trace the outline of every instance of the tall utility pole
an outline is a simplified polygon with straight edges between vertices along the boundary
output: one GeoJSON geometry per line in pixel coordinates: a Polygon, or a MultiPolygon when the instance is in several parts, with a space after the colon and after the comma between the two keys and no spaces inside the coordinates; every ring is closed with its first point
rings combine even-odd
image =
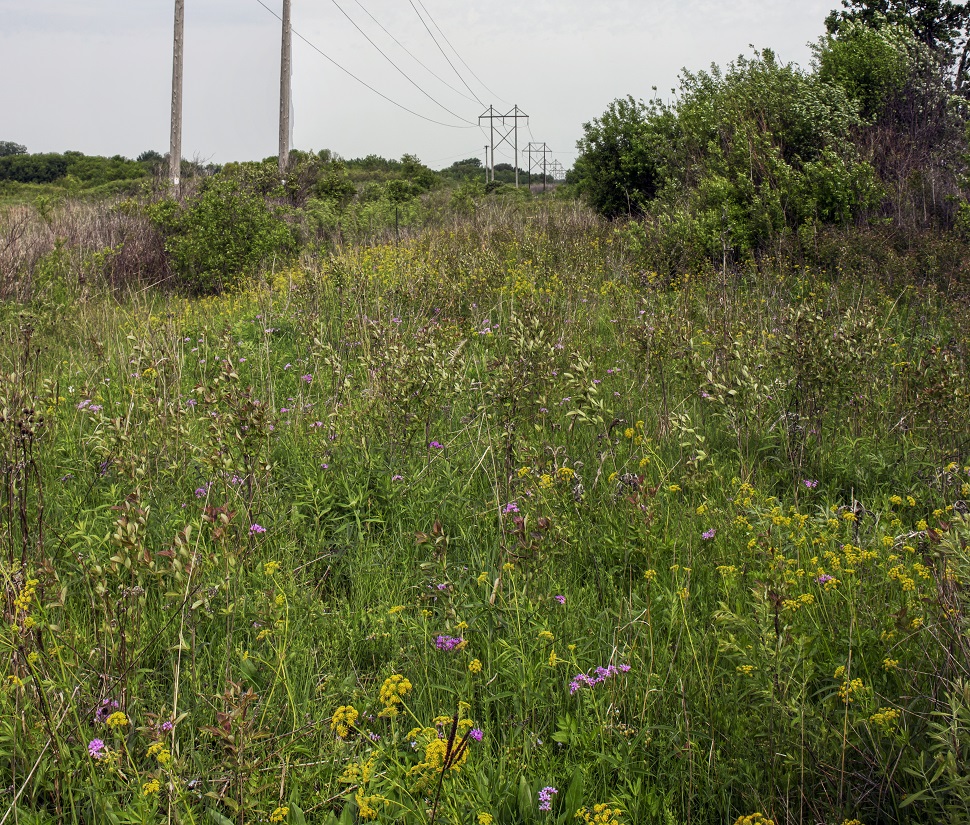
{"type": "MultiPolygon", "coordinates": [[[[479,117],[479,124],[484,119],[488,119],[490,126],[491,166],[491,181],[494,181],[494,162],[495,140],[495,128],[494,123],[496,119],[501,117],[490,104],[489,110],[479,117]]],[[[488,147],[486,147],[486,167],[488,171],[488,147]]],[[[488,182],[488,172],[486,172],[486,182],[488,182]]]]}
{"type": "Polygon", "coordinates": [[[528,119],[527,115],[519,109],[517,105],[512,110],[505,114],[498,113],[492,106],[479,117],[479,123],[485,119],[489,120],[490,127],[492,160],[491,169],[491,178],[494,182],[495,158],[495,149],[505,143],[514,149],[514,159],[516,188],[519,184],[518,149],[518,119],[528,119]],[[511,128],[506,124],[506,120],[512,120],[511,128]],[[500,134],[497,143],[495,138],[496,131],[500,134]],[[501,125],[496,129],[496,120],[501,125]]]}
{"type": "Polygon", "coordinates": [[[546,189],[547,158],[551,151],[545,142],[534,142],[528,144],[529,166],[529,184],[531,188],[531,176],[533,171],[538,172],[541,168],[543,175],[543,193],[546,189]],[[536,155],[536,160],[531,159],[534,152],[536,155]]]}
{"type": "Polygon", "coordinates": [[[292,30],[291,23],[291,0],[283,0],[280,102],[279,159],[279,174],[284,183],[289,163],[291,100],[291,78],[292,74],[291,63],[292,30]]]}
{"type": "Polygon", "coordinates": [[[171,123],[170,158],[169,168],[171,181],[177,192],[180,182],[181,165],[183,76],[184,38],[184,0],[176,0],[175,11],[172,99],[171,123]]]}

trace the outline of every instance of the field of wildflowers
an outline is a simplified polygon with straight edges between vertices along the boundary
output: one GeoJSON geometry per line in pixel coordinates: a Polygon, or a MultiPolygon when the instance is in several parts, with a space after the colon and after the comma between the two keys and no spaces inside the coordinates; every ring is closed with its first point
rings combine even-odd
{"type": "Polygon", "coordinates": [[[452,823],[465,825],[865,823],[970,821],[970,668],[967,608],[970,472],[967,286],[850,277],[783,262],[726,274],[648,272],[627,229],[598,222],[575,205],[549,204],[435,228],[402,242],[345,248],[235,293],[193,301],[143,290],[121,300],[80,287],[53,301],[0,307],[0,535],[4,600],[0,702],[0,823],[452,823]]]}

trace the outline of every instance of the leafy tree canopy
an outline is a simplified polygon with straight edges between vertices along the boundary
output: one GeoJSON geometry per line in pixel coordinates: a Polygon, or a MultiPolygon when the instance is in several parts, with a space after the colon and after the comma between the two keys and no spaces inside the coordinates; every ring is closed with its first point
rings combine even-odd
{"type": "Polygon", "coordinates": [[[0,157],[6,157],[16,155],[22,155],[27,153],[27,148],[20,144],[8,141],[0,141],[0,157]]]}

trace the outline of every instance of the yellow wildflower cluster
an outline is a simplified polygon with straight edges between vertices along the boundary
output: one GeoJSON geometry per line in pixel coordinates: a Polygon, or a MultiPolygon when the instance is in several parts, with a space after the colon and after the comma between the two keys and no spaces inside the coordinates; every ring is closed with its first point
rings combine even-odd
{"type": "Polygon", "coordinates": [[[736,672],[737,672],[746,676],[750,676],[757,669],[752,665],[742,665],[736,667],[736,672]]]}
{"type": "Polygon", "coordinates": [[[167,765],[171,760],[171,753],[169,749],[165,747],[164,743],[160,742],[154,742],[148,749],[147,753],[148,757],[154,757],[160,765],[167,765]]]}
{"type": "Polygon", "coordinates": [[[338,781],[343,784],[364,786],[370,779],[373,774],[375,757],[371,756],[368,760],[359,763],[353,762],[349,763],[345,768],[338,781]]]}
{"type": "Polygon", "coordinates": [[[897,725],[900,715],[900,710],[893,708],[883,708],[870,716],[869,721],[873,724],[887,732],[892,731],[897,725]]]}
{"type": "Polygon", "coordinates": [[[159,781],[156,777],[142,784],[142,792],[144,796],[151,796],[159,793],[161,786],[159,781]]]}
{"type": "Polygon", "coordinates": [[[379,795],[366,796],[363,789],[358,789],[355,795],[355,800],[358,807],[358,815],[362,821],[372,821],[377,819],[378,811],[376,806],[386,804],[387,799],[379,795]]]}
{"type": "Polygon", "coordinates": [[[108,716],[104,723],[109,727],[116,728],[126,727],[129,723],[128,717],[123,712],[117,711],[108,716]]]}
{"type": "Polygon", "coordinates": [[[591,809],[585,807],[576,811],[575,818],[588,825],[622,825],[621,817],[623,812],[619,809],[615,809],[604,803],[594,805],[591,809]]]}
{"type": "Polygon", "coordinates": [[[540,476],[539,481],[539,487],[542,489],[549,489],[553,487],[553,476],[547,473],[545,473],[540,476]]]}
{"type": "Polygon", "coordinates": [[[895,580],[899,582],[904,592],[915,591],[915,580],[907,574],[903,565],[895,565],[887,571],[887,576],[891,579],[895,580]]]}
{"type": "Polygon", "coordinates": [[[538,635],[538,639],[541,641],[549,642],[549,643],[553,642],[555,638],[553,633],[548,630],[541,630],[538,635]]]}
{"type": "Polygon", "coordinates": [[[887,671],[891,671],[896,669],[899,664],[898,660],[886,657],[883,661],[882,664],[883,669],[887,671]]]}
{"type": "Polygon", "coordinates": [[[774,821],[765,817],[762,813],[758,812],[753,814],[738,817],[735,821],[734,825],[774,825],[774,821]]]}
{"type": "Polygon", "coordinates": [[[853,702],[855,698],[855,694],[865,690],[863,680],[859,678],[853,679],[845,679],[840,686],[839,691],[839,696],[844,704],[849,704],[853,702]]]}
{"type": "Polygon", "coordinates": [[[657,574],[656,570],[649,569],[644,572],[644,578],[648,583],[653,581],[656,578],[657,574]]]}
{"type": "Polygon", "coordinates": [[[468,666],[469,671],[473,674],[477,674],[481,672],[483,668],[482,662],[476,658],[471,661],[468,666]]]}
{"type": "Polygon", "coordinates": [[[486,812],[480,812],[477,816],[477,825],[493,825],[494,821],[494,817],[490,814],[486,812]]]}
{"type": "Polygon", "coordinates": [[[412,683],[406,678],[399,674],[394,674],[386,679],[381,687],[379,695],[383,708],[378,715],[382,717],[393,717],[398,715],[400,705],[404,696],[412,690],[412,683]]]}
{"type": "Polygon", "coordinates": [[[28,614],[36,592],[36,588],[39,583],[37,579],[27,579],[14,601],[14,607],[15,613],[19,613],[28,614]]]}
{"type": "Polygon", "coordinates": [[[813,595],[808,593],[804,593],[797,597],[797,599],[788,599],[783,601],[783,609],[790,612],[797,612],[801,607],[810,606],[815,603],[815,599],[813,595]]]}
{"type": "Polygon", "coordinates": [[[575,476],[575,472],[572,468],[566,467],[560,467],[556,472],[556,478],[562,482],[568,482],[573,480],[575,476]]]}
{"type": "Polygon", "coordinates": [[[269,576],[273,576],[280,570],[281,564],[277,561],[271,561],[264,564],[264,575],[269,576]]]}
{"type": "Polygon", "coordinates": [[[280,823],[285,821],[288,816],[289,812],[288,806],[281,806],[274,809],[269,816],[269,821],[273,823],[280,823]]]}
{"type": "Polygon", "coordinates": [[[333,715],[331,720],[330,729],[335,732],[341,739],[347,739],[359,715],[358,711],[352,706],[340,706],[333,715]]]}

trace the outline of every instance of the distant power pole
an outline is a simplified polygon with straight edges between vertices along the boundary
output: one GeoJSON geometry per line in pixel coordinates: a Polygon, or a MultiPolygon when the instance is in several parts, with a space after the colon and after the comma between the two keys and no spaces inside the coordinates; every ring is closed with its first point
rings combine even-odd
{"type": "Polygon", "coordinates": [[[547,158],[551,151],[545,142],[528,143],[529,167],[529,184],[531,188],[531,176],[533,171],[538,172],[541,168],[543,176],[543,192],[546,192],[547,158]],[[536,156],[536,160],[531,159],[534,152],[536,156]]]}
{"type": "Polygon", "coordinates": [[[170,158],[170,176],[173,186],[177,189],[180,184],[181,161],[182,151],[182,117],[184,38],[184,0],[176,0],[175,10],[172,99],[171,122],[170,158]]]}
{"type": "Polygon", "coordinates": [[[529,119],[516,105],[513,110],[505,114],[501,114],[491,107],[479,117],[479,123],[488,118],[490,127],[492,160],[491,169],[491,178],[494,182],[495,158],[495,149],[505,143],[514,149],[514,160],[516,188],[519,184],[518,149],[518,119],[529,119]],[[505,120],[512,120],[512,126],[508,127],[505,120]],[[496,130],[499,134],[499,141],[495,140],[496,130]],[[496,129],[496,121],[501,125],[496,129]]]}
{"type": "Polygon", "coordinates": [[[283,4],[280,100],[279,153],[279,171],[281,179],[285,182],[289,161],[290,138],[291,80],[292,73],[291,62],[292,29],[291,24],[291,0],[284,0],[283,4]]]}
{"type": "Polygon", "coordinates": [[[485,180],[487,186],[488,180],[488,170],[489,146],[486,144],[484,148],[485,152],[485,180]]]}

